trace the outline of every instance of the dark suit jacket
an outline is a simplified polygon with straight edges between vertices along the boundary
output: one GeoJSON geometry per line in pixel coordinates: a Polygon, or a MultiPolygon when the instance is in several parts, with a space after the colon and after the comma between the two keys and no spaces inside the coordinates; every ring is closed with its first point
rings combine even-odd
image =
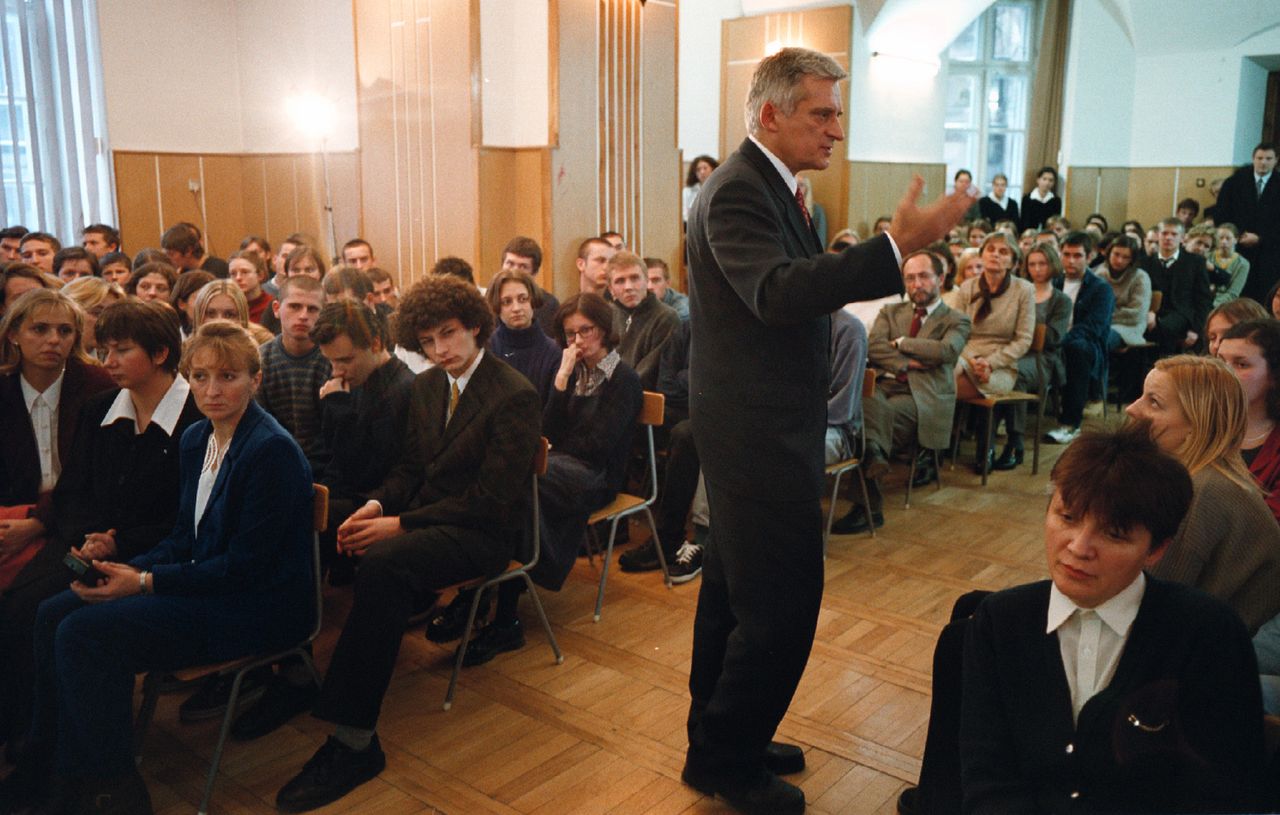
{"type": "Polygon", "coordinates": [[[806,224],[792,194],[764,153],[748,138],[705,183],[689,213],[688,246],[691,271],[691,419],[706,478],[739,495],[777,501],[816,500],[822,491],[827,395],[829,391],[830,313],[850,301],[872,299],[903,291],[899,270],[889,238],[880,236],[837,254],[825,254],[816,234],[806,224]]]}
{"type": "Polygon", "coordinates": [[[387,516],[398,515],[406,532],[438,524],[477,531],[488,550],[487,560],[504,566],[514,553],[521,532],[527,524],[524,512],[531,490],[532,465],[541,431],[542,407],[537,393],[526,377],[486,351],[462,394],[451,420],[446,424],[449,389],[447,373],[437,366],[421,373],[414,382],[405,441],[399,460],[370,498],[380,501],[387,516]]]}
{"type": "Polygon", "coordinates": [[[1273,171],[1260,200],[1257,196],[1252,163],[1239,168],[1224,183],[1220,190],[1214,217],[1217,224],[1232,223],[1242,232],[1253,232],[1259,236],[1259,243],[1251,247],[1240,246],[1238,250],[1250,263],[1250,272],[1242,295],[1262,302],[1269,289],[1280,274],[1280,172],[1273,171]]]}
{"type": "MultiPolygon", "coordinates": [[[[0,506],[37,504],[34,516],[41,519],[47,527],[52,525],[52,492],[41,496],[39,491],[41,475],[38,451],[34,434],[21,389],[20,373],[16,372],[0,377],[0,506]]],[[[57,436],[59,458],[64,470],[71,459],[79,413],[85,402],[97,393],[113,387],[111,377],[99,366],[82,363],[72,358],[66,364],[59,405],[57,436]]]]}
{"type": "Polygon", "coordinates": [[[1212,300],[1204,260],[1201,256],[1182,250],[1171,267],[1165,267],[1158,255],[1147,257],[1142,267],[1150,277],[1153,291],[1161,291],[1163,295],[1155,326],[1147,335],[1159,345],[1162,353],[1176,353],[1182,350],[1182,342],[1188,330],[1202,335],[1212,300]]]}
{"type": "Polygon", "coordinates": [[[1250,638],[1239,618],[1226,605],[1194,589],[1148,577],[1146,591],[1111,683],[1087,702],[1073,725],[1071,701],[1057,634],[1045,634],[1050,583],[1043,580],[986,597],[971,621],[966,638],[960,751],[966,813],[1077,812],[1229,812],[1258,811],[1257,789],[1263,773],[1262,707],[1256,660],[1250,638]]]}
{"type": "MultiPolygon", "coordinates": [[[[1091,369],[1091,376],[1100,375],[1103,356],[1106,352],[1111,320],[1115,304],[1115,297],[1111,285],[1100,278],[1091,271],[1086,270],[1073,308],[1071,324],[1062,343],[1082,342],[1095,351],[1094,360],[1091,369]]],[[[1061,290],[1065,284],[1065,280],[1056,279],[1053,284],[1061,290]]]]}
{"type": "Polygon", "coordinates": [[[989,196],[984,196],[977,201],[981,217],[994,224],[1001,220],[1012,220],[1015,224],[1019,224],[1019,209],[1017,201],[1006,194],[1005,206],[1001,207],[996,201],[989,196]]]}

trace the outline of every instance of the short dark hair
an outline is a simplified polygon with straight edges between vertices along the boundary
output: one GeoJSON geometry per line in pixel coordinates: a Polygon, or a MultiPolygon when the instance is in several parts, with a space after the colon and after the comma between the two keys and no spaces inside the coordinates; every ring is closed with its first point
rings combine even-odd
{"type": "Polygon", "coordinates": [[[475,286],[455,276],[432,274],[418,281],[402,297],[396,323],[396,343],[416,353],[423,353],[418,336],[419,332],[428,331],[450,319],[456,318],[468,329],[479,329],[476,338],[477,345],[482,348],[491,335],[494,325],[494,312],[475,286]]]}
{"type": "Polygon", "coordinates": [[[1188,197],[1179,201],[1174,211],[1185,209],[1190,210],[1193,219],[1200,211],[1200,203],[1195,199],[1188,197]]]}
{"type": "Polygon", "coordinates": [[[178,276],[173,266],[166,262],[153,261],[146,263],[134,269],[125,285],[126,292],[131,296],[136,296],[138,283],[144,278],[152,274],[158,274],[166,278],[171,293],[176,284],[178,276]]]}
{"type": "Polygon", "coordinates": [[[563,324],[566,319],[574,314],[581,314],[601,330],[604,344],[610,350],[616,348],[620,340],[613,322],[613,310],[607,301],[599,295],[591,292],[576,293],[567,299],[555,313],[552,335],[561,348],[568,347],[563,324]]]}
{"type": "MultiPolygon", "coordinates": [[[[301,242],[290,252],[285,261],[285,277],[292,276],[291,267],[299,261],[306,258],[311,258],[316,264],[322,280],[329,267],[322,254],[307,244],[301,242]]],[[[286,239],[286,243],[294,242],[286,239]]]]}
{"type": "Polygon", "coordinates": [[[378,266],[372,266],[365,270],[365,274],[369,277],[370,281],[375,285],[384,281],[390,281],[394,282],[392,277],[388,271],[378,266]]]}
{"type": "Polygon", "coordinates": [[[62,245],[60,241],[51,234],[44,232],[26,232],[22,237],[20,244],[21,247],[30,241],[41,241],[49,244],[55,253],[62,250],[62,245]]]}
{"type": "Polygon", "coordinates": [[[28,230],[23,225],[14,225],[0,229],[0,239],[4,239],[21,238],[28,234],[28,230]]]}
{"type": "Polygon", "coordinates": [[[185,272],[178,276],[176,284],[172,288],[169,300],[170,304],[178,314],[178,318],[183,328],[189,332],[192,330],[186,311],[182,307],[184,303],[194,297],[203,286],[216,279],[214,275],[206,271],[197,269],[185,272]]]}
{"type": "Polygon", "coordinates": [[[89,262],[93,276],[100,276],[100,266],[97,256],[82,247],[76,246],[71,246],[59,250],[53,257],[53,274],[58,275],[63,264],[69,260],[84,260],[89,262]]]}
{"type": "Polygon", "coordinates": [[[587,259],[591,244],[598,244],[606,246],[612,249],[612,247],[607,241],[600,237],[592,237],[584,240],[579,246],[577,253],[577,258],[583,260],[587,259]]]}
{"type": "Polygon", "coordinates": [[[455,256],[446,256],[438,260],[432,267],[430,271],[431,275],[448,275],[456,277],[474,285],[474,275],[472,267],[467,261],[455,256]]]}
{"type": "Polygon", "coordinates": [[[1082,231],[1072,231],[1062,238],[1062,246],[1081,246],[1084,250],[1086,255],[1093,251],[1094,245],[1094,241],[1093,236],[1086,232],[1082,231]]]}
{"type": "Polygon", "coordinates": [[[98,234],[102,236],[105,243],[109,245],[113,245],[119,248],[120,244],[120,236],[118,230],[109,225],[98,223],[87,225],[82,231],[82,238],[91,233],[98,234]]]}
{"type": "Polygon", "coordinates": [[[0,311],[8,305],[5,301],[5,290],[9,281],[15,278],[26,278],[37,282],[43,288],[50,288],[54,287],[53,279],[37,268],[28,264],[20,262],[10,264],[0,272],[0,311]]]}
{"type": "Polygon", "coordinates": [[[602,232],[599,237],[607,242],[610,237],[618,237],[625,245],[625,236],[621,233],[615,230],[607,230],[602,232]]]}
{"type": "Polygon", "coordinates": [[[535,310],[542,306],[543,300],[531,275],[520,270],[500,270],[491,280],[485,295],[496,317],[500,313],[501,305],[501,289],[507,282],[515,282],[521,284],[527,289],[530,299],[530,305],[535,310]]]}
{"type": "Polygon", "coordinates": [[[698,155],[690,162],[686,177],[686,186],[691,187],[698,183],[696,171],[697,165],[704,162],[710,165],[714,171],[719,165],[719,161],[708,155],[698,155]]]}
{"type": "Polygon", "coordinates": [[[1095,212],[1089,215],[1086,219],[1086,225],[1095,220],[1101,223],[1102,232],[1105,233],[1109,231],[1109,223],[1107,219],[1103,214],[1095,212]]]}
{"type": "Polygon", "coordinates": [[[260,247],[268,258],[272,255],[272,247],[269,241],[264,237],[253,234],[249,234],[244,237],[239,246],[239,251],[246,251],[251,246],[255,244],[260,247]]]}
{"type": "Polygon", "coordinates": [[[364,301],[373,291],[373,283],[368,274],[361,270],[351,266],[338,266],[325,275],[322,283],[326,296],[336,297],[349,290],[357,300],[364,301]]]}
{"type": "Polygon", "coordinates": [[[277,298],[282,304],[292,292],[296,291],[311,293],[320,293],[323,299],[324,290],[322,282],[306,275],[290,275],[280,282],[278,289],[279,294],[277,298]]]}
{"type": "Polygon", "coordinates": [[[201,234],[199,229],[189,222],[179,222],[166,230],[161,237],[161,248],[167,251],[174,251],[184,255],[198,255],[202,253],[201,234]]]}
{"type": "Polygon", "coordinates": [[[1179,461],[1159,448],[1143,423],[1129,423],[1114,431],[1087,431],[1066,448],[1052,469],[1049,479],[1065,505],[1073,514],[1094,516],[1107,525],[1127,532],[1137,525],[1150,533],[1152,550],[1173,537],[1189,508],[1193,494],[1191,476],[1179,461]]]}
{"type": "Polygon", "coordinates": [[[368,349],[372,348],[375,339],[381,342],[383,349],[389,349],[391,345],[387,325],[383,318],[374,310],[361,303],[344,300],[326,304],[322,309],[310,334],[311,340],[320,346],[333,342],[339,335],[346,335],[357,348],[368,349]]]}
{"type": "Polygon", "coordinates": [[[169,351],[162,365],[163,369],[173,374],[178,371],[182,350],[182,340],[178,316],[174,309],[157,302],[146,302],[135,300],[125,300],[108,305],[98,318],[94,329],[98,344],[103,347],[109,341],[131,340],[143,348],[150,357],[164,350],[169,351]]]}
{"type": "MultiPolygon", "coordinates": [[[[947,271],[947,267],[942,257],[940,257],[937,251],[931,248],[926,248],[913,251],[903,258],[902,269],[905,269],[907,262],[916,257],[919,256],[927,257],[935,274],[940,280],[944,279],[947,271]]],[[[947,255],[951,254],[948,250],[947,255]]]]}
{"type": "Polygon", "coordinates": [[[1136,263],[1141,246],[1136,237],[1126,233],[1119,233],[1112,238],[1108,247],[1108,254],[1112,249],[1119,248],[1125,248],[1129,250],[1131,254],[1131,263],[1136,263]]]}
{"type": "Polygon", "coordinates": [[[265,282],[271,277],[271,273],[268,258],[256,251],[248,249],[240,249],[230,255],[227,259],[228,264],[234,260],[243,260],[251,264],[259,277],[260,283],[265,282]]]}
{"type": "Polygon", "coordinates": [[[524,236],[516,236],[511,239],[502,250],[502,255],[511,254],[530,259],[532,264],[531,273],[536,274],[541,267],[543,256],[540,245],[534,239],[524,236]]]}
{"type": "Polygon", "coordinates": [[[103,255],[99,262],[99,268],[101,269],[113,264],[123,264],[131,268],[132,264],[130,257],[123,252],[117,251],[113,251],[103,255]]]}
{"type": "Polygon", "coordinates": [[[646,270],[652,268],[661,268],[665,280],[670,280],[670,272],[668,264],[662,259],[654,257],[645,257],[643,260],[646,270]]]}
{"type": "Polygon", "coordinates": [[[1269,382],[1265,398],[1268,417],[1275,421],[1280,421],[1280,320],[1267,319],[1251,319],[1236,323],[1224,333],[1221,339],[1242,339],[1258,347],[1267,363],[1269,382]]]}
{"type": "Polygon", "coordinates": [[[140,250],[134,255],[130,264],[131,269],[135,270],[148,263],[159,262],[169,264],[169,260],[167,255],[162,250],[154,248],[145,248],[140,250]]]}
{"type": "Polygon", "coordinates": [[[342,257],[347,249],[362,246],[368,248],[371,254],[373,252],[371,244],[367,241],[361,238],[355,238],[348,241],[343,245],[339,255],[342,257]]]}
{"type": "Polygon", "coordinates": [[[967,175],[971,179],[973,178],[973,174],[967,169],[961,168],[956,171],[953,177],[953,181],[958,180],[961,175],[967,175]]]}
{"type": "Polygon", "coordinates": [[[1255,153],[1261,150],[1277,152],[1277,149],[1275,143],[1268,141],[1262,141],[1256,145],[1251,153],[1251,157],[1255,153]]]}

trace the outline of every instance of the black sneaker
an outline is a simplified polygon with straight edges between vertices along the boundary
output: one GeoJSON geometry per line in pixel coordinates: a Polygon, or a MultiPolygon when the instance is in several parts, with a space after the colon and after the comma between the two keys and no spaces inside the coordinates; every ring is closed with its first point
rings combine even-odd
{"type": "Polygon", "coordinates": [[[668,573],[673,584],[681,584],[691,581],[700,574],[702,567],[703,547],[698,544],[684,541],[675,553],[675,557],[668,564],[668,573]]]}
{"type": "MultiPolygon", "coordinates": [[[[222,717],[226,712],[235,676],[234,672],[209,676],[197,691],[180,705],[179,710],[180,721],[189,723],[222,717]]],[[[237,702],[237,708],[243,708],[258,701],[265,692],[267,683],[273,675],[269,666],[250,671],[243,680],[237,702]]]]}
{"type": "MultiPolygon", "coordinates": [[[[475,589],[459,592],[453,601],[438,614],[432,617],[426,628],[426,637],[429,641],[437,643],[447,643],[459,639],[463,634],[475,589]]],[[[487,619],[490,605],[490,592],[485,592],[477,609],[476,624],[481,625],[487,619]]]]}
{"type": "Polygon", "coordinates": [[[298,775],[285,784],[277,794],[276,805],[279,811],[294,813],[310,811],[340,799],[360,785],[377,777],[386,766],[386,759],[375,733],[369,747],[362,751],[352,750],[332,736],[307,762],[298,775]]]}
{"type": "Polygon", "coordinates": [[[660,563],[652,540],[641,545],[624,552],[619,557],[619,566],[623,572],[634,573],[654,571],[660,569],[660,563]]]}
{"type": "Polygon", "coordinates": [[[521,624],[518,619],[508,624],[492,623],[485,628],[469,642],[463,662],[463,667],[474,667],[488,662],[500,653],[517,650],[523,647],[526,643],[521,624]]]}
{"type": "Polygon", "coordinates": [[[261,698],[237,717],[232,725],[231,736],[238,741],[249,741],[267,735],[285,724],[297,715],[309,711],[314,705],[319,690],[312,681],[303,686],[296,686],[279,676],[275,676],[267,686],[261,698]]]}

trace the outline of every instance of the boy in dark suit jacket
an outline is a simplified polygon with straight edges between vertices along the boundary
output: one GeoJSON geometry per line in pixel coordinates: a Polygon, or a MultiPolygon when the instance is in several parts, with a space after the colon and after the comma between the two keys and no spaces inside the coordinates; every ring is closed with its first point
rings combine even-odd
{"type": "Polygon", "coordinates": [[[429,605],[436,590],[470,579],[496,574],[514,557],[524,523],[533,462],[541,430],[541,405],[536,391],[524,376],[483,350],[493,328],[493,313],[475,286],[450,276],[433,276],[416,283],[401,301],[398,322],[398,344],[427,356],[435,365],[415,379],[402,456],[370,499],[338,528],[338,546],[345,554],[361,556],[352,607],[331,662],[313,715],[336,726],[334,734],[279,793],[276,806],[287,812],[303,812],[334,801],[380,773],[386,762],[374,732],[383,696],[389,686],[405,625],[415,608],[429,605]]]}

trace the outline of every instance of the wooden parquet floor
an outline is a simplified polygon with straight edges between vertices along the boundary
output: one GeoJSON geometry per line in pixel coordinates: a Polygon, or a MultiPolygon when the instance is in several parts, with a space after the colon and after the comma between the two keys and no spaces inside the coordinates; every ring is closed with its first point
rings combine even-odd
{"type": "MultiPolygon", "coordinates": [[[[679,782],[686,740],[687,676],[698,581],[666,590],[657,574],[629,575],[611,567],[602,621],[591,622],[598,568],[580,560],[562,592],[541,594],[566,660],[557,666],[527,599],[521,609],[529,641],[526,648],[463,672],[453,710],[441,711],[453,650],[427,642],[420,627],[407,632],[378,730],[389,763],[384,773],[323,813],[425,813],[518,815],[715,813],[729,810],[679,782]]],[[[906,467],[898,462],[886,480],[886,524],[875,537],[833,536],[827,561],[826,588],[815,648],[779,737],[805,746],[808,769],[797,778],[813,813],[893,813],[898,792],[917,778],[928,719],[932,646],[956,596],[974,588],[996,589],[1044,577],[1042,527],[1048,472],[1061,448],[1043,444],[1040,474],[1032,477],[1030,458],[1015,472],[993,474],[986,489],[967,468],[943,469],[944,489],[915,490],[911,510],[901,507],[906,467]]],[[[276,791],[322,743],[328,729],[308,716],[254,743],[228,743],[212,807],[215,813],[270,813],[276,791]]],[[[180,696],[162,697],[142,766],[159,814],[193,813],[216,738],[217,723],[182,725],[176,719],[180,696]]],[[[348,592],[328,590],[325,628],[316,649],[322,672],[349,606],[348,592]]]]}

